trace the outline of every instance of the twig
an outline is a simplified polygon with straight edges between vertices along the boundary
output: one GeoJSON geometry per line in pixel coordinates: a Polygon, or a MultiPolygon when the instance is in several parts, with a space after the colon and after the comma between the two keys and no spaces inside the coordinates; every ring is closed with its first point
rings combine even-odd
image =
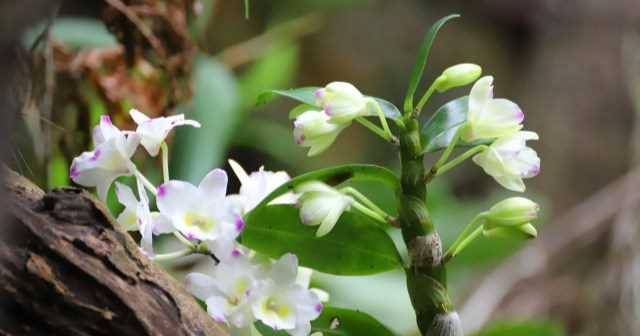
{"type": "Polygon", "coordinates": [[[273,45],[274,41],[281,39],[295,39],[313,32],[319,27],[320,21],[318,15],[310,14],[284,23],[260,35],[240,43],[227,48],[216,55],[217,58],[231,69],[250,62],[258,58],[273,45]]]}
{"type": "Polygon", "coordinates": [[[163,59],[166,57],[166,54],[159,39],[155,36],[149,27],[145,25],[143,21],[131,10],[120,0],[104,0],[104,1],[127,17],[138,29],[145,38],[160,57],[163,59]]]}

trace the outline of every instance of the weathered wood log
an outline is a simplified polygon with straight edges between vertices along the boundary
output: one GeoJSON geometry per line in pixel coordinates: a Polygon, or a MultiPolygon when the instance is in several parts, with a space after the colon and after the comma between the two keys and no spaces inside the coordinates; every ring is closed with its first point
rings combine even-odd
{"type": "Polygon", "coordinates": [[[6,172],[4,187],[9,202],[5,202],[6,216],[0,226],[0,335],[228,335],[224,328],[214,322],[198,305],[191,295],[184,291],[177,282],[140,252],[136,243],[112,218],[103,204],[86,192],[76,188],[60,188],[46,194],[31,182],[13,172],[6,172]]]}

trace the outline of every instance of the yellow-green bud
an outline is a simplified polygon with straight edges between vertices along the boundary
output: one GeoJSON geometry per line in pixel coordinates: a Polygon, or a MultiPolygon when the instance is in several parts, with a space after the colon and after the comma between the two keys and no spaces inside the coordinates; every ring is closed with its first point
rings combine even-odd
{"type": "Polygon", "coordinates": [[[505,227],[498,227],[491,229],[487,229],[483,230],[483,235],[487,237],[502,238],[528,239],[537,238],[537,231],[534,226],[530,222],[522,225],[517,226],[505,227]]]}
{"type": "Polygon", "coordinates": [[[539,205],[531,200],[521,197],[511,197],[495,204],[485,215],[485,228],[489,230],[498,227],[510,227],[524,225],[538,218],[539,205]]]}
{"type": "Polygon", "coordinates": [[[467,85],[473,82],[480,77],[482,71],[481,67],[475,64],[467,63],[455,65],[444,70],[442,74],[436,79],[435,89],[441,93],[453,88],[467,85]]]}

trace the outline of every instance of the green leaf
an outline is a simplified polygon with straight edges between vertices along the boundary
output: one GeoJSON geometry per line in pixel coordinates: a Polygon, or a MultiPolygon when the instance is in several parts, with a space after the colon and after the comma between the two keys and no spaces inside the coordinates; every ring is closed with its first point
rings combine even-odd
{"type": "Polygon", "coordinates": [[[457,130],[461,126],[466,122],[468,111],[468,96],[464,96],[451,101],[439,108],[433,115],[423,126],[421,132],[421,142],[423,146],[423,152],[433,152],[447,147],[451,141],[457,130]]]}
{"type": "MultiPolygon", "coordinates": [[[[314,94],[316,90],[320,89],[320,87],[304,87],[300,88],[297,88],[285,90],[271,90],[264,92],[258,96],[257,101],[258,106],[265,104],[278,96],[284,96],[305,104],[313,108],[321,109],[316,103],[316,98],[314,94]]],[[[384,115],[390,119],[397,119],[401,117],[401,113],[397,107],[390,102],[380,98],[375,97],[365,96],[366,97],[375,99],[379,104],[384,115]]],[[[368,116],[374,116],[373,114],[368,116]]]]}
{"type": "MultiPolygon", "coordinates": [[[[355,310],[326,306],[319,317],[315,320],[311,322],[312,332],[322,332],[324,336],[360,336],[364,335],[371,336],[393,336],[394,334],[384,325],[368,314],[355,310]]],[[[255,326],[258,331],[264,336],[284,336],[289,335],[284,331],[276,331],[258,321],[255,326]]]]}
{"type": "Polygon", "coordinates": [[[386,232],[370,219],[359,213],[349,211],[342,214],[336,225],[329,234],[318,238],[315,233],[319,227],[304,225],[299,219],[299,209],[289,205],[273,205],[254,209],[247,217],[241,240],[244,245],[258,252],[276,259],[286,253],[293,253],[297,255],[300,265],[315,269],[322,272],[340,275],[363,275],[380,273],[402,267],[402,262],[393,242],[386,232]]]}
{"type": "Polygon", "coordinates": [[[324,182],[330,185],[337,185],[350,180],[370,180],[382,182],[392,187],[395,192],[399,187],[399,181],[396,175],[391,171],[383,167],[369,164],[349,164],[321,169],[303,174],[294,178],[277,188],[261,201],[261,202],[254,210],[267,204],[274,199],[283,194],[289,191],[302,183],[315,180],[324,182]]]}
{"type": "Polygon", "coordinates": [[[226,149],[239,116],[237,112],[238,96],[236,80],[228,69],[214,59],[201,54],[196,58],[193,71],[193,78],[194,94],[192,110],[180,111],[186,114],[187,118],[200,122],[201,128],[182,127],[177,129],[172,154],[172,170],[177,177],[195,183],[199,182],[210,170],[220,164],[226,153],[226,149]]]}
{"type": "Polygon", "coordinates": [[[393,104],[390,102],[380,98],[374,97],[371,98],[375,99],[378,103],[382,111],[385,116],[386,117],[390,119],[397,119],[401,118],[402,114],[398,108],[393,104]]]}
{"type": "Polygon", "coordinates": [[[475,336],[564,336],[565,333],[562,327],[556,323],[544,321],[524,321],[520,322],[500,322],[486,328],[473,335],[475,336]]]}
{"type": "Polygon", "coordinates": [[[301,88],[295,88],[284,90],[271,90],[264,92],[258,96],[257,101],[258,106],[265,104],[273,99],[278,96],[282,96],[287,97],[312,106],[317,107],[316,103],[316,99],[314,95],[315,91],[319,89],[319,87],[303,87],[301,88]]]}
{"type": "Polygon", "coordinates": [[[461,16],[457,14],[453,14],[445,17],[433,24],[425,36],[421,44],[416,61],[412,70],[409,86],[404,102],[404,109],[405,113],[410,113],[413,109],[414,96],[423,74],[429,55],[430,49],[437,34],[441,27],[448,21],[461,16]]]}
{"type": "Polygon", "coordinates": [[[359,311],[327,306],[323,310],[321,314],[316,320],[312,321],[312,330],[321,332],[325,335],[330,335],[353,336],[359,335],[376,336],[392,336],[394,335],[388,328],[368,314],[359,311]]]}

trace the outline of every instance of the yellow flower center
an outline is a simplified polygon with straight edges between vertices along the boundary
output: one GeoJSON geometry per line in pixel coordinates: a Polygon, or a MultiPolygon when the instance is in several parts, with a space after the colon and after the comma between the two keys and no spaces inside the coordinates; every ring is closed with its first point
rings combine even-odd
{"type": "Polygon", "coordinates": [[[268,299],[264,301],[263,306],[263,310],[276,314],[278,317],[283,318],[290,314],[290,307],[286,304],[284,304],[274,297],[269,297],[268,299]]]}
{"type": "Polygon", "coordinates": [[[184,216],[184,222],[187,227],[196,227],[203,231],[208,231],[213,228],[215,224],[212,218],[208,216],[205,216],[199,213],[187,212],[184,216]]]}

